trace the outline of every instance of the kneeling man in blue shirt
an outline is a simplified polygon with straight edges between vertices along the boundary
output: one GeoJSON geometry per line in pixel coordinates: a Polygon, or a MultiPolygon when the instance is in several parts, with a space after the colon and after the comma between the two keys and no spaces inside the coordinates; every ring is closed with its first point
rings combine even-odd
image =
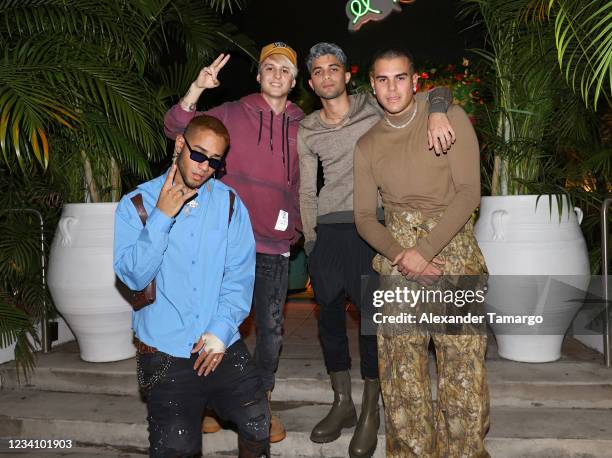
{"type": "Polygon", "coordinates": [[[202,444],[201,424],[204,408],[210,405],[221,417],[237,424],[240,457],[268,456],[269,450],[269,408],[266,395],[247,348],[240,338],[238,327],[250,312],[255,270],[255,242],[247,210],[233,190],[213,177],[214,172],[224,166],[223,158],[229,144],[229,134],[224,125],[214,117],[203,115],[194,118],[175,142],[176,161],[165,174],[139,186],[120,201],[115,217],[114,268],[120,280],[132,290],[141,291],[155,279],[156,292],[154,301],[133,313],[133,326],[138,354],[138,379],[147,399],[149,429],[150,457],[200,456],[202,444]],[[133,197],[141,194],[146,216],[144,225],[133,197]]]}

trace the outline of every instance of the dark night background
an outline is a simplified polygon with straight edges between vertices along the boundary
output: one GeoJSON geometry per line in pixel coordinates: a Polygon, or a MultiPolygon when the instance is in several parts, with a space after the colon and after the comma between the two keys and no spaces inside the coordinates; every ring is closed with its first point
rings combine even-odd
{"type": "MultiPolygon", "coordinates": [[[[362,69],[366,68],[373,53],[380,48],[392,45],[401,45],[411,50],[417,63],[447,64],[460,62],[463,56],[469,55],[466,49],[480,45],[477,30],[463,31],[470,24],[457,18],[461,2],[454,0],[417,0],[413,5],[402,5],[402,12],[392,12],[384,21],[367,23],[357,32],[348,32],[348,19],[345,13],[346,0],[250,0],[243,8],[232,15],[226,14],[226,20],[234,24],[260,47],[274,41],[285,41],[297,51],[300,74],[298,78],[303,84],[306,72],[304,63],[309,47],[320,41],[334,41],[346,51],[350,64],[357,64],[362,69]]],[[[259,90],[255,77],[256,69],[251,61],[241,53],[233,52],[230,61],[220,74],[222,87],[203,97],[202,103],[207,106],[234,99],[259,90]]]]}

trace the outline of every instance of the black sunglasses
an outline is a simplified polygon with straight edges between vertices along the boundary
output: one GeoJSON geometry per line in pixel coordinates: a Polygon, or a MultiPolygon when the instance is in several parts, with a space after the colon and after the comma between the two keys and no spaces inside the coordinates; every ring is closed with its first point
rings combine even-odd
{"type": "Polygon", "coordinates": [[[194,161],[199,163],[203,163],[204,161],[208,161],[209,167],[215,170],[219,170],[223,168],[225,164],[224,160],[220,159],[210,158],[204,154],[200,152],[193,150],[188,143],[185,137],[185,143],[190,153],[190,159],[194,161]]]}

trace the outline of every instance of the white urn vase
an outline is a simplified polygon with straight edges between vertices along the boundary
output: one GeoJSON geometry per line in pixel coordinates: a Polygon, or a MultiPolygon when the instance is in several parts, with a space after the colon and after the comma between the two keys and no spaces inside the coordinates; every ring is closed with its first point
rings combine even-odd
{"type": "Polygon", "coordinates": [[[57,309],[69,325],[79,344],[81,359],[90,362],[106,362],[126,359],[135,356],[135,348],[132,343],[131,316],[132,308],[120,293],[113,268],[114,215],[117,203],[90,203],[88,204],[65,204],[51,248],[48,271],[48,285],[57,309]]]}
{"type": "Polygon", "coordinates": [[[475,234],[486,261],[490,275],[486,302],[498,315],[515,316],[540,316],[542,323],[522,327],[492,324],[501,357],[522,362],[547,362],[559,359],[564,335],[581,306],[589,284],[590,270],[586,243],[579,225],[582,219],[582,210],[570,207],[568,199],[563,195],[559,206],[556,196],[523,195],[482,197],[479,218],[475,226],[475,234]]]}

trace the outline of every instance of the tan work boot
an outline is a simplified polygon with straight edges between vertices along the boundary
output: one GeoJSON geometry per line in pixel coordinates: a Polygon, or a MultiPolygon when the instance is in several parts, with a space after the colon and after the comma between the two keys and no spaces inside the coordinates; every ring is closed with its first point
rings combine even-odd
{"type": "Polygon", "coordinates": [[[380,384],[379,379],[373,379],[365,378],[362,402],[362,407],[358,422],[349,446],[349,454],[350,458],[362,458],[371,457],[376,451],[378,430],[380,425],[380,417],[378,403],[380,388],[380,384]]]}
{"type": "Polygon", "coordinates": [[[202,424],[202,433],[216,433],[222,428],[214,415],[214,411],[206,411],[202,424]]]}
{"type": "Polygon", "coordinates": [[[272,414],[271,407],[271,391],[267,392],[270,408],[270,437],[269,439],[270,443],[276,443],[281,441],[285,439],[286,435],[286,431],[280,420],[277,416],[272,414]]]}
{"type": "Polygon", "coordinates": [[[311,441],[318,443],[326,443],[334,441],[340,437],[343,428],[349,428],[354,426],[357,421],[356,410],[351,395],[351,385],[350,372],[348,371],[331,372],[330,375],[331,382],[334,393],[334,401],[329,412],[313,429],[310,436],[311,441]]]}

